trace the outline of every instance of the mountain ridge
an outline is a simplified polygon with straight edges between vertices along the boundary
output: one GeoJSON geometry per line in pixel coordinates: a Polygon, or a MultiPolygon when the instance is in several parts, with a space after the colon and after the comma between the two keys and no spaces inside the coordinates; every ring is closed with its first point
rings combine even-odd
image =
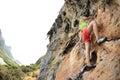
{"type": "MultiPolygon", "coordinates": [[[[12,55],[11,51],[11,47],[6,45],[5,42],[4,38],[3,38],[1,30],[0,31],[0,57],[3,61],[3,63],[7,64],[5,65],[17,66],[18,66],[18,65],[12,55]]],[[[1,62],[1,64],[2,64],[2,63],[1,62]]]]}

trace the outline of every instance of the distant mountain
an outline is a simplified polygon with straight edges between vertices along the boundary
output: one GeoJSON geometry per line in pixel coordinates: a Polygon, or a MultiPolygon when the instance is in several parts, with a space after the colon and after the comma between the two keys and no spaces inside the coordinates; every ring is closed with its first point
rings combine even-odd
{"type": "Polygon", "coordinates": [[[4,62],[4,64],[17,66],[18,65],[14,58],[13,57],[11,51],[11,47],[6,45],[5,42],[4,38],[3,38],[1,30],[0,31],[0,64],[3,64],[4,62]]]}

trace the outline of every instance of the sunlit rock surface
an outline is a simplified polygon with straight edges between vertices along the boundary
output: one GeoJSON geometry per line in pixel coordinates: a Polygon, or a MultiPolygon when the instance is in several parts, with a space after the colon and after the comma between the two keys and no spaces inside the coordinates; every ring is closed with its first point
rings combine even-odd
{"type": "MultiPolygon", "coordinates": [[[[120,1],[118,0],[65,0],[65,4],[64,5],[61,9],[58,16],[47,35],[49,36],[50,43],[47,45],[48,49],[45,56],[40,60],[39,64],[43,64],[40,68],[40,72],[37,78],[37,80],[120,80],[120,1]],[[77,21],[75,24],[75,20],[81,21],[83,15],[84,16],[89,16],[91,15],[96,15],[98,16],[94,19],[97,21],[99,33],[99,37],[103,36],[107,37],[107,41],[100,45],[94,44],[92,48],[93,51],[93,48],[95,52],[91,56],[91,63],[95,64],[96,66],[97,67],[92,70],[88,71],[81,74],[80,73],[83,68],[85,64],[85,49],[84,45],[82,41],[78,45],[79,35],[79,29],[77,21]],[[73,26],[75,25],[76,27],[73,26]]],[[[95,36],[94,35],[93,40],[94,41],[95,40],[95,36]]]]}

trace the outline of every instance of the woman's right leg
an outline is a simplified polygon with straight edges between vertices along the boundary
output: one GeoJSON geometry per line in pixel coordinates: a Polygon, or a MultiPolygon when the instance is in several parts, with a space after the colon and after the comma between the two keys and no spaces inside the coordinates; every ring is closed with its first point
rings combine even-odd
{"type": "Polygon", "coordinates": [[[94,32],[97,42],[97,44],[100,44],[107,40],[107,38],[105,37],[101,37],[99,40],[98,35],[98,29],[96,21],[94,21],[90,22],[90,24],[88,26],[88,31],[90,35],[92,31],[94,32]]]}
{"type": "Polygon", "coordinates": [[[98,39],[98,30],[97,26],[96,21],[94,21],[90,22],[90,24],[88,26],[88,30],[89,34],[93,31],[95,35],[97,41],[98,39]]]}

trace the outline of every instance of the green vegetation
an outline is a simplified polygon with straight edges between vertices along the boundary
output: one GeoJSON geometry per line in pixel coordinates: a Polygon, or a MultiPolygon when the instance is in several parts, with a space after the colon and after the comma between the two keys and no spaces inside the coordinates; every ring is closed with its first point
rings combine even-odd
{"type": "Polygon", "coordinates": [[[25,74],[23,74],[25,73],[21,71],[20,67],[15,67],[7,65],[0,65],[0,75],[2,79],[3,80],[23,80],[25,74]]]}
{"type": "Polygon", "coordinates": [[[29,65],[31,66],[24,66],[26,65],[19,66],[15,67],[17,66],[4,65],[0,65],[0,80],[19,80],[23,80],[26,75],[30,75],[28,74],[32,72],[32,77],[36,77],[38,76],[34,74],[34,71],[38,69],[39,69],[39,65],[33,64],[29,65]],[[1,79],[1,78],[2,78],[3,79],[1,79]]]}
{"type": "Polygon", "coordinates": [[[14,66],[16,66],[17,68],[18,64],[14,61],[6,54],[1,50],[0,51],[0,56],[4,61],[7,65],[14,66]]]}
{"type": "Polygon", "coordinates": [[[26,73],[34,71],[38,69],[39,69],[40,65],[33,64],[29,64],[31,65],[29,66],[22,65],[21,68],[24,73],[26,73]]]}

